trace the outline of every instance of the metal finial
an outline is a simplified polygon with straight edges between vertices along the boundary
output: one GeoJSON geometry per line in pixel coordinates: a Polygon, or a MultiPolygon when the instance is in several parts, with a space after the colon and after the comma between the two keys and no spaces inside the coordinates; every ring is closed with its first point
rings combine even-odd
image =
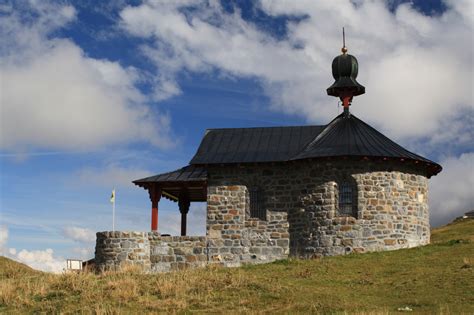
{"type": "Polygon", "coordinates": [[[345,45],[345,31],[343,26],[343,46],[341,50],[342,53],[345,54],[346,54],[348,50],[345,45]]]}

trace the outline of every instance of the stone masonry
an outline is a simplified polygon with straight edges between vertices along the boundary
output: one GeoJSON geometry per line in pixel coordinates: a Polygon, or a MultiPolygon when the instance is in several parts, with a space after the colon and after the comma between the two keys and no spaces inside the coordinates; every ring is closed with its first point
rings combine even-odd
{"type": "Polygon", "coordinates": [[[141,265],[146,271],[161,272],[182,269],[188,267],[197,267],[204,266],[208,260],[207,255],[207,245],[205,237],[175,236],[162,236],[156,232],[101,232],[97,233],[96,256],[96,265],[101,271],[106,270],[116,270],[125,265],[141,265]]]}
{"type": "Polygon", "coordinates": [[[162,236],[155,232],[97,232],[96,265],[100,270],[113,269],[124,264],[137,264],[154,273],[212,264],[220,264],[226,266],[238,266],[249,263],[262,263],[286,258],[290,255],[303,258],[405,248],[428,244],[430,237],[427,197],[427,178],[422,172],[400,162],[349,160],[309,160],[284,163],[244,165],[212,166],[208,167],[207,236],[162,236]],[[356,189],[356,213],[352,215],[340,215],[338,203],[338,184],[344,179],[353,181],[356,189]],[[260,187],[264,193],[263,201],[266,211],[266,220],[251,218],[249,210],[249,187],[260,187]]]}

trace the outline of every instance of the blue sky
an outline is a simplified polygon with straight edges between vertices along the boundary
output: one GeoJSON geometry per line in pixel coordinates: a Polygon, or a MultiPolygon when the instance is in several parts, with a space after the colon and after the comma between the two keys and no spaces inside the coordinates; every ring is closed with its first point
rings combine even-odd
{"type": "MultiPolygon", "coordinates": [[[[1,86],[0,167],[0,244],[3,254],[44,270],[61,270],[64,258],[89,258],[93,256],[95,231],[111,229],[110,191],[115,186],[117,193],[117,230],[148,230],[150,223],[150,203],[146,192],[130,183],[135,179],[175,169],[188,164],[207,128],[325,124],[341,111],[336,99],[327,96],[325,90],[333,81],[329,66],[341,47],[341,27],[345,26],[349,51],[359,59],[359,82],[366,86],[366,94],[355,99],[351,109],[356,115],[405,147],[442,164],[444,171],[430,181],[431,220],[433,225],[443,224],[474,207],[472,188],[474,184],[473,154],[473,22],[471,1],[209,1],[31,1],[6,1],[0,5],[0,64],[1,86]]],[[[160,231],[177,235],[179,229],[179,214],[176,204],[163,200],[160,204],[160,231]]],[[[190,234],[205,234],[205,204],[196,204],[190,209],[190,234]]]]}

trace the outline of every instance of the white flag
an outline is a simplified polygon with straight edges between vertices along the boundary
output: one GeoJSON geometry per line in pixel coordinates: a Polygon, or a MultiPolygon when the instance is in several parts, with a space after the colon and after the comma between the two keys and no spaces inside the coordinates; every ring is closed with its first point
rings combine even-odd
{"type": "Polygon", "coordinates": [[[112,203],[115,203],[115,189],[113,189],[112,192],[110,199],[111,204],[112,203]]]}

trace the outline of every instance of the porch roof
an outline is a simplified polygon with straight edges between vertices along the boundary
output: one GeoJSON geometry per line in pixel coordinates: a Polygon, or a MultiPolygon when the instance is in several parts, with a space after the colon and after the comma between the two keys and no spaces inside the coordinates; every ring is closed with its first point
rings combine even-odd
{"type": "Polygon", "coordinates": [[[160,188],[163,196],[173,201],[178,201],[181,192],[186,188],[188,195],[190,201],[207,201],[207,172],[204,167],[192,165],[189,165],[176,170],[136,180],[132,182],[138,186],[148,190],[154,186],[155,187],[160,188]]]}

